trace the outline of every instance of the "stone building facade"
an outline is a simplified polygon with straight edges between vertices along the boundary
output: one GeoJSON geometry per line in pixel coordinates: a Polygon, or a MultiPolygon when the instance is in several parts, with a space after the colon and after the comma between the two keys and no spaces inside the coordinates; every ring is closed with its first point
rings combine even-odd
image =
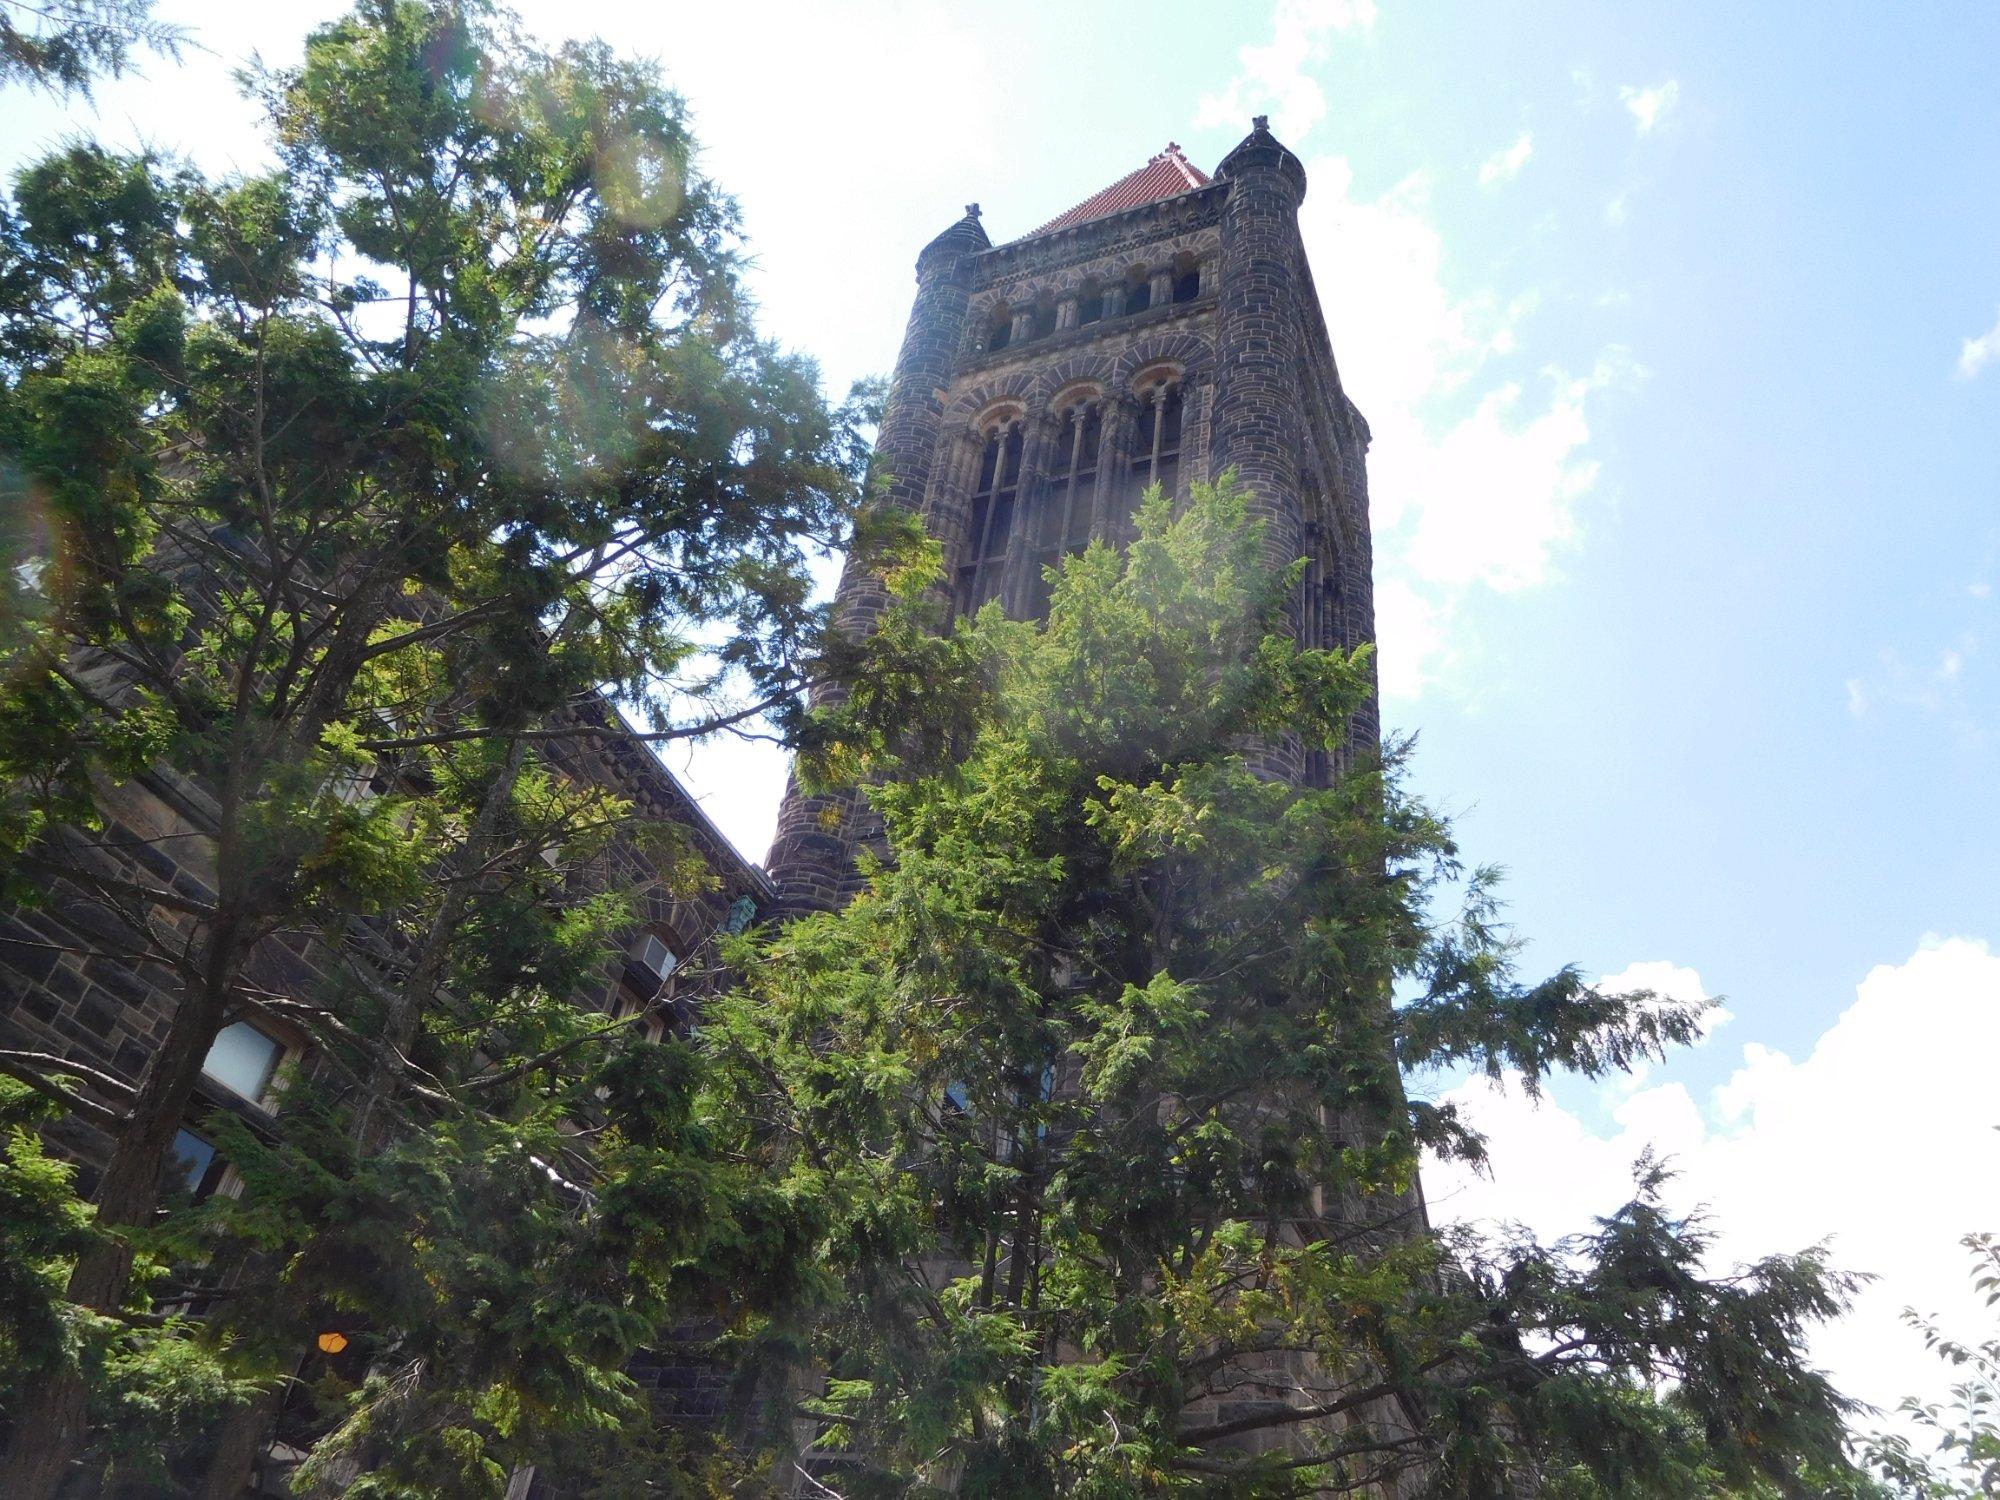
{"type": "MultiPolygon", "coordinates": [[[[148,977],[155,971],[122,957],[143,949],[117,905],[102,893],[64,886],[35,908],[0,913],[0,1049],[46,1057],[134,1086],[165,1031],[175,1001],[170,987],[148,977]]],[[[648,1029],[663,1029],[678,1020],[666,977],[725,927],[740,929],[771,908],[774,893],[762,870],[738,853],[654,753],[627,730],[611,705],[584,708],[593,732],[553,743],[552,756],[566,774],[611,789],[631,802],[636,818],[677,827],[714,878],[711,888],[696,895],[670,895],[640,848],[623,843],[607,854],[603,883],[635,891],[641,920],[590,1002],[610,1012],[657,1006],[648,1029]]],[[[203,902],[213,898],[206,874],[213,806],[202,787],[161,767],[103,795],[104,827],[90,838],[89,861],[112,883],[128,878],[203,902]]],[[[217,1039],[177,1146],[185,1187],[199,1195],[230,1188],[229,1172],[203,1134],[203,1121],[217,1110],[236,1114],[255,1127],[274,1117],[273,1082],[281,1064],[311,1065],[302,1036],[276,1015],[262,1013],[235,1020],[217,1039]]],[[[302,944],[272,938],[254,956],[251,977],[260,990],[306,998],[321,989],[327,957],[302,944]]],[[[84,1115],[71,1113],[50,1129],[51,1144],[79,1166],[79,1188],[88,1194],[111,1143],[84,1115]]]]}
{"type": "MultiPolygon", "coordinates": [[[[1171,144],[1142,167],[1023,237],[993,245],[976,206],[924,247],[916,263],[917,291],[885,407],[877,450],[886,502],[918,514],[942,548],[953,617],[997,599],[1011,616],[1032,619],[1047,606],[1043,568],[1097,540],[1125,541],[1142,489],[1154,482],[1183,498],[1191,482],[1235,472],[1274,566],[1307,560],[1288,626],[1301,645],[1350,649],[1375,639],[1366,461],[1369,427],[1343,388],[1298,226],[1306,172],[1259,116],[1251,133],[1207,175],[1171,144]]],[[[781,913],[834,909],[859,892],[856,852],[880,837],[881,825],[858,790],[808,794],[789,788],[768,863],[781,913]]],[[[1372,692],[1339,752],[1328,754],[1287,735],[1248,748],[1261,773],[1302,785],[1327,786],[1351,757],[1371,755],[1379,746],[1379,708],[1372,692]]],[[[862,635],[888,604],[880,577],[850,565],[836,594],[836,624],[862,635]]],[[[1247,1370],[1240,1402],[1287,1404],[1301,1373],[1276,1354],[1247,1370]]],[[[1411,1415],[1380,1402],[1343,1422],[1406,1433],[1411,1415]]],[[[1395,1220],[1421,1221],[1421,1194],[1414,1193],[1395,1220]]],[[[1254,1443],[1283,1448],[1290,1439],[1271,1432],[1254,1443]]]]}
{"type": "MultiPolygon", "coordinates": [[[[99,888],[59,885],[35,908],[0,912],[0,1051],[61,1064],[54,1071],[103,1079],[98,1098],[135,1088],[166,1033],[177,999],[158,969],[135,959],[146,949],[110,892],[122,881],[209,902],[215,805],[202,787],[162,766],[100,794],[101,829],[63,834],[99,888]]],[[[543,742],[551,765],[579,783],[606,788],[630,804],[635,820],[674,829],[711,878],[704,889],[690,891],[681,868],[665,879],[647,840],[618,839],[572,880],[633,892],[637,919],[615,958],[578,1002],[635,1022],[652,1039],[693,1023],[701,997],[716,980],[715,937],[758,921],[772,908],[774,893],[762,870],[731,846],[686,789],[608,702],[586,702],[572,710],[579,734],[543,742]]],[[[216,1036],[170,1151],[166,1187],[203,1197],[240,1191],[236,1173],[211,1137],[217,1116],[230,1114],[261,1135],[277,1125],[281,1067],[311,1072],[317,1062],[304,1034],[273,1006],[238,1013],[216,1036]]],[[[711,1422],[722,1410],[721,1373],[671,1353],[647,1353],[629,1371],[662,1421],[711,1422]]],[[[272,937],[254,951],[246,978],[262,993],[307,999],[321,995],[333,955],[305,942],[272,937]]],[[[93,1193],[113,1142],[86,1112],[72,1111],[47,1128],[48,1145],[77,1165],[80,1191],[93,1193]]],[[[288,1444],[285,1413],[272,1409],[261,1420],[276,1423],[276,1437],[258,1444],[249,1493],[288,1494],[285,1477],[303,1453],[288,1444]]],[[[524,1468],[509,1495],[528,1494],[536,1474],[524,1468]]],[[[349,954],[367,963],[380,955],[349,954]]]]}
{"type": "MultiPolygon", "coordinates": [[[[917,292],[886,402],[877,449],[887,502],[919,514],[943,547],[955,614],[997,598],[1012,615],[1033,616],[1045,603],[1042,567],[1098,538],[1122,540],[1141,489],[1157,478],[1170,493],[1232,468],[1248,490],[1273,560],[1309,559],[1291,622],[1302,644],[1349,648],[1374,638],[1372,567],[1365,466],[1368,426],[1343,389],[1298,227],[1306,173],[1262,119],[1210,177],[1171,145],[1139,169],[1022,238],[994,246],[975,206],[922,250],[916,265],[917,292]]],[[[858,792],[807,794],[788,791],[768,864],[784,912],[836,908],[858,890],[854,853],[876,830],[858,792]]],[[[850,566],[836,596],[839,627],[864,634],[887,603],[880,577],[850,566]]],[[[1339,767],[1289,740],[1258,748],[1269,774],[1320,785],[1339,767]]],[[[1355,724],[1349,753],[1374,749],[1379,723],[1372,700],[1355,724]]]]}

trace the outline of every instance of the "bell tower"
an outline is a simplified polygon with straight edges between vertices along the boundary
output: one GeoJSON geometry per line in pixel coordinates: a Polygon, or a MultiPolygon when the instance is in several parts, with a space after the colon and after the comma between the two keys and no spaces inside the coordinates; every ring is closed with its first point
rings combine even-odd
{"type": "MultiPolygon", "coordinates": [[[[1252,131],[1209,175],[1171,144],[1135,171],[1019,238],[994,246],[975,205],[920,252],[916,293],[880,427],[876,457],[886,501],[920,515],[944,549],[952,611],[965,614],[996,598],[1010,614],[1031,618],[1047,604],[1043,569],[1098,538],[1124,541],[1141,491],[1156,480],[1171,494],[1233,466],[1277,564],[1309,559],[1289,624],[1302,644],[1350,648],[1375,637],[1365,463],[1369,429],[1343,390],[1297,224],[1307,182],[1303,166],[1258,117],[1252,131]]],[[[784,912],[838,907],[858,890],[854,851],[878,831],[857,792],[808,796],[789,788],[768,863],[784,912]]],[[[881,580],[851,562],[836,593],[835,628],[865,634],[887,603],[881,580]]],[[[1286,738],[1256,751],[1266,774],[1319,785],[1338,772],[1335,758],[1286,738]]],[[[1373,751],[1379,725],[1372,700],[1354,723],[1349,753],[1373,751]]]]}

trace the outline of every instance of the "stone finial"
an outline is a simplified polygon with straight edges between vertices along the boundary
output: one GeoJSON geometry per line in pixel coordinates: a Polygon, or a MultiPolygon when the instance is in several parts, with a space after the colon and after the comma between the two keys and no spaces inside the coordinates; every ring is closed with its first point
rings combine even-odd
{"type": "Polygon", "coordinates": [[[981,218],[981,210],[980,205],[976,202],[966,204],[965,209],[966,216],[970,218],[977,219],[981,218]]]}
{"type": "Polygon", "coordinates": [[[1259,173],[1274,173],[1289,181],[1296,202],[1303,199],[1306,185],[1304,168],[1296,156],[1273,136],[1268,128],[1268,115],[1253,116],[1253,130],[1219,164],[1216,175],[1222,178],[1238,178],[1259,173]]]}

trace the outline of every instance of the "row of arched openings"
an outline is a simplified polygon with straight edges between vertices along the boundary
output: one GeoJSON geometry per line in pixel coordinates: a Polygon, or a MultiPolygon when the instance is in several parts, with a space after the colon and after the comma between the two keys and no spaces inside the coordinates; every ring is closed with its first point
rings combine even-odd
{"type": "Polygon", "coordinates": [[[1088,281],[1072,295],[1059,299],[1046,296],[1029,304],[1002,304],[993,311],[984,327],[980,348],[990,353],[1066,330],[1144,312],[1155,305],[1190,303],[1200,295],[1202,283],[1201,265],[1191,253],[1183,253],[1168,265],[1151,269],[1135,268],[1121,281],[1088,281]]]}
{"type": "Polygon", "coordinates": [[[1120,545],[1131,536],[1131,518],[1145,489],[1157,482],[1169,496],[1178,494],[1185,402],[1180,382],[1167,379],[1141,390],[1128,452],[1121,457],[1105,453],[1106,412],[1102,399],[1094,396],[1067,405],[1039,476],[1023,477],[1025,434],[1021,416],[1003,417],[987,429],[955,579],[955,611],[968,615],[995,598],[1033,618],[1047,608],[1049,587],[1044,570],[1083,550],[1097,533],[1120,545]],[[1019,580],[1025,596],[1003,599],[1019,563],[1026,570],[1019,580]]]}

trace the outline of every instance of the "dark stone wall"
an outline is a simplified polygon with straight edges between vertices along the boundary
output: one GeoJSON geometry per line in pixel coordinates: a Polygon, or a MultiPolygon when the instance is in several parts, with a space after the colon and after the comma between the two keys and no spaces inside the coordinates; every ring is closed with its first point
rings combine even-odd
{"type": "MultiPolygon", "coordinates": [[[[178,1001],[172,974],[162,965],[143,961],[147,946],[114,895],[119,884],[149,887],[195,900],[210,900],[212,804],[200,788],[161,770],[103,793],[101,829],[64,831],[72,859],[103,878],[102,891],[59,883],[34,907],[0,911],[0,1048],[52,1055],[136,1085],[170,1025],[178,1001]]],[[[762,872],[734,851],[654,753],[627,731],[610,705],[589,704],[577,714],[594,733],[548,742],[551,759],[565,775],[612,788],[647,822],[677,827],[714,878],[709,890],[675,895],[667,891],[650,856],[634,842],[617,840],[589,876],[596,888],[637,889],[640,924],[657,932],[685,958],[729,920],[733,903],[747,896],[761,915],[771,908],[773,891],[762,872]]],[[[262,989],[296,998],[313,998],[334,960],[299,939],[271,938],[253,953],[249,979],[262,989]]],[[[92,1122],[70,1115],[49,1132],[51,1145],[78,1164],[80,1185],[88,1193],[113,1144],[92,1122]]],[[[269,1117],[227,1091],[202,1084],[189,1124],[211,1109],[227,1109],[257,1121],[269,1117]]],[[[311,1067],[311,1056],[281,1019],[260,1015],[257,1023],[299,1049],[301,1064],[311,1067]]],[[[602,993],[579,997],[587,1005],[609,999],[621,965],[607,968],[602,993]]]]}

